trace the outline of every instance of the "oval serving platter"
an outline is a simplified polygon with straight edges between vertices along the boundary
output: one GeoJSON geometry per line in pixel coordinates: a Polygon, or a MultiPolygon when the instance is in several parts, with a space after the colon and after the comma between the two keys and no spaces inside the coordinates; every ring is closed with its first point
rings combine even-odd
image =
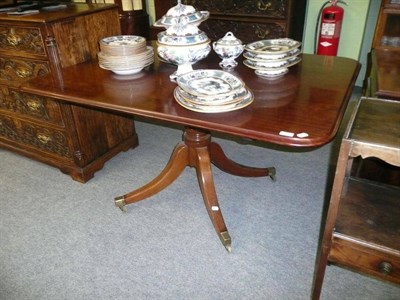
{"type": "Polygon", "coordinates": [[[179,90],[178,91],[183,98],[188,101],[197,105],[204,105],[202,106],[210,105],[214,106],[221,105],[225,105],[240,102],[248,93],[247,89],[245,87],[241,88],[235,94],[224,96],[226,95],[220,96],[222,95],[208,96],[198,96],[187,93],[187,92],[179,87],[178,86],[179,90]]]}
{"type": "Polygon", "coordinates": [[[248,89],[246,96],[240,101],[236,103],[218,106],[209,106],[197,105],[188,101],[181,95],[179,91],[179,87],[176,87],[174,91],[174,97],[179,105],[187,109],[198,112],[203,113],[219,113],[232,111],[240,109],[245,107],[251,104],[254,100],[254,96],[252,92],[248,89]]]}
{"type": "Polygon", "coordinates": [[[206,69],[201,70],[196,70],[180,75],[176,80],[176,81],[180,88],[181,88],[190,94],[198,96],[228,95],[236,93],[239,88],[244,87],[244,82],[237,77],[225,71],[220,70],[206,69]]]}
{"type": "Polygon", "coordinates": [[[249,60],[245,60],[244,59],[243,64],[250,68],[260,70],[271,70],[269,71],[284,69],[294,65],[300,62],[302,58],[298,57],[293,57],[295,58],[290,59],[283,64],[277,67],[271,67],[267,65],[269,64],[263,64],[263,62],[249,60]]]}
{"type": "Polygon", "coordinates": [[[258,41],[248,44],[245,46],[245,50],[252,52],[263,54],[276,54],[285,53],[297,48],[301,45],[301,43],[292,39],[286,38],[282,38],[284,39],[276,39],[262,40],[258,41]]]}
{"type": "Polygon", "coordinates": [[[300,54],[301,50],[297,48],[282,54],[277,55],[271,54],[262,54],[251,52],[244,52],[243,55],[246,59],[248,59],[256,61],[272,62],[276,62],[289,59],[300,54]]]}

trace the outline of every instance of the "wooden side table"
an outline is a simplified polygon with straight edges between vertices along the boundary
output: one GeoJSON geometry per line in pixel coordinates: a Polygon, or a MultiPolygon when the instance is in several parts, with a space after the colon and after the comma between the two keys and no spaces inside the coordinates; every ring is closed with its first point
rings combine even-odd
{"type": "Polygon", "coordinates": [[[326,266],[329,263],[345,267],[374,276],[378,278],[400,284],[400,187],[386,184],[365,179],[353,177],[351,172],[353,160],[358,157],[365,159],[369,157],[375,157],[396,167],[400,167],[400,102],[373,98],[361,98],[353,114],[341,145],[325,228],[316,268],[312,299],[319,299],[326,266]]]}

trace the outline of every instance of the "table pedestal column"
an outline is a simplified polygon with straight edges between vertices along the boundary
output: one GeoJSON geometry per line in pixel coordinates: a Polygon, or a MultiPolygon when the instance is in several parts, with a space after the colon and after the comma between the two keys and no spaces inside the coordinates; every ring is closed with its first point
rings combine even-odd
{"type": "Polygon", "coordinates": [[[211,162],[223,171],[239,176],[253,177],[269,176],[274,179],[275,172],[275,168],[257,168],[249,167],[238,164],[227,158],[222,149],[217,143],[211,142],[211,135],[207,132],[198,129],[190,128],[186,128],[183,137],[183,142],[178,143],[175,148],[168,163],[161,173],[153,180],[140,188],[122,196],[115,198],[115,205],[125,212],[126,209],[125,205],[143,200],[157,193],[165,188],[173,182],[182,172],[187,166],[195,168],[199,184],[207,211],[215,229],[226,249],[231,253],[231,239],[225,224],[217,198],[211,167],[211,162]]]}

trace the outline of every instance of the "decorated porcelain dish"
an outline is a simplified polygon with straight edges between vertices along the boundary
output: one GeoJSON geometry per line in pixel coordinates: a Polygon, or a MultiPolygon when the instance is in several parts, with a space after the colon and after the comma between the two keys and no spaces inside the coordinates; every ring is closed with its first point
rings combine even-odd
{"type": "Polygon", "coordinates": [[[204,96],[199,96],[193,95],[178,87],[180,95],[188,101],[194,104],[201,105],[209,106],[224,105],[235,103],[240,101],[247,95],[248,91],[245,87],[240,88],[235,94],[224,96],[226,95],[204,96]]]}
{"type": "Polygon", "coordinates": [[[238,89],[244,87],[244,83],[237,77],[233,75],[228,72],[220,70],[205,69],[188,72],[177,77],[176,81],[179,86],[184,90],[189,93],[193,95],[202,96],[206,96],[227,95],[236,93],[238,89]]]}
{"type": "Polygon", "coordinates": [[[108,68],[102,65],[99,65],[101,68],[112,71],[114,73],[120,75],[129,75],[136,74],[143,70],[144,67],[146,67],[146,65],[144,66],[135,67],[131,68],[118,69],[114,68],[108,68]]]}
{"type": "Polygon", "coordinates": [[[185,15],[176,15],[178,16],[167,15],[163,16],[160,20],[157,20],[154,24],[155,27],[165,27],[167,28],[177,23],[180,17],[184,17],[189,24],[197,25],[202,22],[208,19],[210,14],[208,11],[198,11],[185,15]]]}
{"type": "Polygon", "coordinates": [[[244,65],[245,65],[251,68],[259,70],[263,70],[270,71],[284,69],[294,65],[300,62],[301,58],[297,56],[285,61],[279,63],[281,64],[274,66],[271,65],[271,64],[260,61],[245,60],[243,61],[244,65]]]}
{"type": "Polygon", "coordinates": [[[286,38],[281,39],[276,39],[262,40],[251,43],[246,45],[245,48],[246,51],[262,54],[279,54],[286,53],[295,49],[301,46],[301,43],[292,39],[286,38]]]}
{"type": "Polygon", "coordinates": [[[142,52],[146,50],[146,40],[143,36],[127,35],[120,35],[116,36],[112,36],[104,38],[99,41],[100,51],[108,55],[134,55],[142,52]]]}
{"type": "Polygon", "coordinates": [[[179,18],[184,17],[186,22],[197,26],[202,22],[209,18],[210,13],[207,11],[197,11],[193,6],[189,5],[181,4],[181,0],[177,0],[177,5],[170,8],[167,12],[161,19],[157,20],[154,24],[155,27],[163,27],[167,28],[177,23],[179,18]]]}
{"type": "Polygon", "coordinates": [[[276,79],[281,77],[287,73],[288,73],[289,69],[287,68],[283,68],[285,69],[282,69],[271,71],[255,70],[255,74],[260,77],[262,78],[271,79],[276,79]]]}
{"type": "Polygon", "coordinates": [[[100,44],[111,46],[119,47],[124,46],[136,46],[141,45],[141,44],[146,42],[145,38],[141,36],[129,35],[120,35],[118,36],[113,36],[104,38],[100,40],[100,44]]]}
{"type": "Polygon", "coordinates": [[[205,113],[219,113],[232,111],[240,109],[245,107],[249,105],[253,102],[254,98],[253,94],[250,90],[246,90],[246,95],[239,101],[234,103],[223,105],[215,105],[217,106],[209,105],[199,105],[192,102],[186,100],[180,93],[180,88],[176,87],[174,91],[174,96],[177,102],[182,106],[187,109],[198,112],[205,113]]]}
{"type": "Polygon", "coordinates": [[[272,62],[283,61],[293,57],[299,55],[301,51],[301,50],[297,48],[282,54],[275,55],[263,54],[261,54],[253,52],[247,52],[249,51],[244,52],[243,56],[247,59],[257,61],[262,61],[266,62],[270,61],[272,62]]]}

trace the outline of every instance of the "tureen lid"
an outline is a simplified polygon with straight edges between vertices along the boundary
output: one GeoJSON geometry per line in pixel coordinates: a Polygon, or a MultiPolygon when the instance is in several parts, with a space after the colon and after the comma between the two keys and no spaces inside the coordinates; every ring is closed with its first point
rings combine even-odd
{"type": "Polygon", "coordinates": [[[181,4],[181,0],[178,0],[178,4],[167,11],[166,16],[177,17],[190,14],[197,12],[196,11],[194,7],[189,5],[181,4]]]}
{"type": "Polygon", "coordinates": [[[234,36],[232,32],[227,32],[223,38],[219,39],[216,43],[216,44],[221,45],[229,45],[227,46],[234,45],[242,45],[242,41],[234,36]]]}
{"type": "Polygon", "coordinates": [[[181,4],[179,0],[177,5],[169,9],[165,15],[164,15],[152,25],[156,27],[163,27],[167,28],[177,23],[180,17],[187,17],[187,23],[199,24],[209,18],[210,13],[207,11],[197,11],[193,6],[189,5],[181,4]]]}

